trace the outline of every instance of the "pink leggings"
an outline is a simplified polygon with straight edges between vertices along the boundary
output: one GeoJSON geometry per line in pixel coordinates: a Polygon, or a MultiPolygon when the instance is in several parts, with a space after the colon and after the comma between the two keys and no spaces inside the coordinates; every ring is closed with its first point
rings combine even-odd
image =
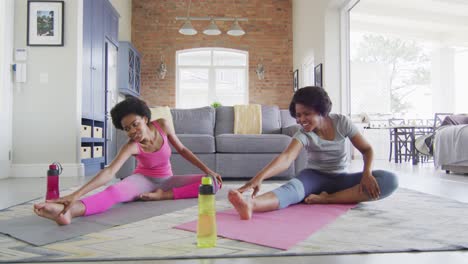
{"type": "MultiPolygon", "coordinates": [[[[147,192],[151,192],[159,188],[165,191],[172,189],[174,195],[174,199],[179,199],[194,198],[198,196],[198,188],[204,174],[199,174],[176,176],[171,176],[163,178],[157,178],[149,177],[139,174],[134,174],[127,177],[121,181],[108,187],[104,190],[100,192],[82,199],[81,201],[85,206],[85,216],[91,215],[103,212],[107,210],[117,203],[127,202],[135,200],[139,197],[140,194],[147,192]]],[[[215,183],[215,191],[219,190],[219,185],[215,183]]],[[[212,182],[216,183],[217,182],[214,178],[212,182]]]]}

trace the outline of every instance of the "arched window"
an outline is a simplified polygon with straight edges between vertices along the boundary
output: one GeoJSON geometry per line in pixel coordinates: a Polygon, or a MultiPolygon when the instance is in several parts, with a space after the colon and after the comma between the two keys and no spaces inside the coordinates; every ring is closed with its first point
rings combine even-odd
{"type": "Polygon", "coordinates": [[[192,108],[210,105],[215,102],[218,102],[225,106],[248,103],[248,52],[240,50],[217,48],[200,48],[177,51],[176,56],[176,108],[192,108]]]}

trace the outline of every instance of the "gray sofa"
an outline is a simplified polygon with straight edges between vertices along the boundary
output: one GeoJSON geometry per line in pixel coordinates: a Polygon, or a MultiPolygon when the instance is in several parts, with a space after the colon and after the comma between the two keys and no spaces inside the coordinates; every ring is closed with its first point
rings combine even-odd
{"type": "MultiPolygon", "coordinates": [[[[210,167],[214,169],[225,178],[251,178],[289,145],[292,136],[298,129],[295,120],[289,114],[289,110],[281,110],[276,106],[262,106],[262,135],[243,135],[233,134],[234,128],[234,107],[226,106],[216,108],[208,107],[193,109],[172,109],[171,113],[173,117],[175,131],[182,143],[186,146],[210,167]]],[[[174,174],[176,175],[200,172],[198,168],[194,167],[174,150],[171,159],[174,174]]],[[[278,177],[289,178],[294,176],[305,167],[306,159],[305,151],[303,151],[292,165],[285,171],[279,174],[278,177]]]]}
{"type": "MultiPolygon", "coordinates": [[[[262,135],[243,135],[233,134],[234,128],[234,107],[226,106],[216,108],[206,107],[191,109],[171,109],[175,131],[181,142],[200,158],[206,165],[213,169],[225,178],[251,178],[287,147],[292,140],[292,136],[299,128],[295,121],[289,114],[289,110],[281,110],[276,106],[262,106],[262,135]]],[[[172,148],[171,164],[175,175],[201,173],[201,171],[187,161],[172,148]]],[[[306,163],[306,154],[303,149],[295,162],[285,171],[276,176],[276,178],[291,178],[304,168],[306,163]]],[[[130,168],[124,169],[119,172],[118,177],[128,176],[134,166],[134,162],[129,162],[130,168]]]]}

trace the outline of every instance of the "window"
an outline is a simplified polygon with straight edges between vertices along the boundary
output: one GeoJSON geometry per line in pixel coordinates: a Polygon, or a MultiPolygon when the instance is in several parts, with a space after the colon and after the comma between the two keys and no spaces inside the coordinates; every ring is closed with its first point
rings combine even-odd
{"type": "Polygon", "coordinates": [[[465,14],[468,10],[468,6],[446,1],[444,8],[430,1],[421,10],[420,5],[414,5],[409,1],[383,1],[361,0],[350,9],[347,28],[349,32],[349,69],[348,90],[351,115],[368,114],[371,119],[381,116],[400,117],[411,119],[432,119],[435,112],[465,112],[468,108],[464,100],[468,93],[466,87],[468,83],[466,72],[468,53],[468,46],[464,37],[464,28],[459,27],[460,22],[453,19],[458,14],[465,14]],[[434,13],[438,13],[437,22],[433,18],[434,13]]]}
{"type": "Polygon", "coordinates": [[[176,108],[193,108],[211,105],[214,101],[226,106],[231,106],[237,104],[248,104],[248,52],[239,50],[216,48],[202,48],[177,51],[176,56],[177,77],[176,82],[176,108]]]}

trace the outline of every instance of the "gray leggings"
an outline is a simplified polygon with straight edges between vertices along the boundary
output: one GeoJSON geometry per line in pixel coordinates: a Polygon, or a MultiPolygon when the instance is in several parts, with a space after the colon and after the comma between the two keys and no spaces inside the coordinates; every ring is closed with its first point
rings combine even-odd
{"type": "MultiPolygon", "coordinates": [[[[326,173],[311,169],[302,170],[297,177],[287,182],[287,183],[272,191],[276,195],[279,200],[279,208],[284,208],[292,204],[300,203],[306,197],[310,194],[318,194],[324,191],[328,193],[333,193],[350,188],[360,183],[362,176],[362,172],[354,173],[344,173],[334,174],[326,173]]],[[[398,186],[398,180],[395,174],[391,172],[382,170],[371,171],[378,183],[381,193],[379,199],[382,199],[388,196],[396,190],[398,186]]]]}

